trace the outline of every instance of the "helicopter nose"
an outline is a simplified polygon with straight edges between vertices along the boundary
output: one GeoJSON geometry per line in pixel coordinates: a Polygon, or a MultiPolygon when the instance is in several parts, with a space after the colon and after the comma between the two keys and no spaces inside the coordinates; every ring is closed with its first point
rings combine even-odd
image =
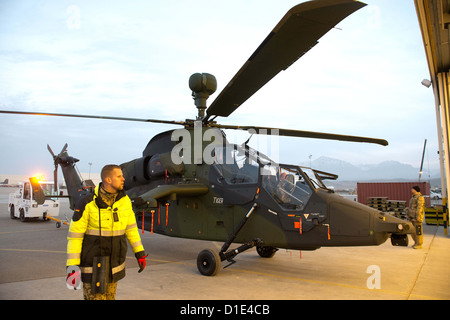
{"type": "Polygon", "coordinates": [[[380,212],[376,215],[374,215],[374,231],[382,233],[382,232],[402,235],[411,234],[415,233],[412,223],[395,217],[389,214],[384,213],[380,212]]]}
{"type": "Polygon", "coordinates": [[[362,204],[354,202],[331,195],[328,196],[330,215],[330,235],[343,236],[347,239],[350,236],[354,238],[359,238],[361,242],[363,237],[367,236],[367,243],[378,245],[383,243],[393,234],[400,237],[405,238],[407,234],[411,234],[415,232],[412,223],[400,219],[362,204]]]}

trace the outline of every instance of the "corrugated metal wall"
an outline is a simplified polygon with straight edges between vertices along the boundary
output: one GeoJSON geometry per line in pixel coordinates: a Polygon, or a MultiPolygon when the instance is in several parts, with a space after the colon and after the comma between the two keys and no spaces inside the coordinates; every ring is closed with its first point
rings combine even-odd
{"type": "Polygon", "coordinates": [[[391,200],[398,200],[407,201],[407,206],[409,206],[409,201],[412,197],[411,188],[417,185],[421,188],[421,192],[425,199],[425,203],[427,207],[431,207],[430,194],[430,186],[428,182],[420,182],[422,183],[414,182],[372,182],[368,183],[357,183],[357,188],[358,202],[363,204],[367,204],[367,198],[372,197],[387,197],[391,200]]]}

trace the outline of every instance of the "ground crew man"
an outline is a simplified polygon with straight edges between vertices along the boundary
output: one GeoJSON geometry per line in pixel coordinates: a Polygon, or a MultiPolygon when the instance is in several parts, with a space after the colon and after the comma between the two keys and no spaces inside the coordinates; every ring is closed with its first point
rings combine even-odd
{"type": "Polygon", "coordinates": [[[94,193],[81,198],[75,206],[75,211],[69,229],[67,251],[68,256],[66,265],[69,279],[73,274],[71,266],[78,266],[81,271],[81,280],[83,284],[83,292],[85,300],[98,299],[115,299],[117,282],[125,276],[125,265],[127,246],[126,239],[130,244],[140,267],[139,273],[145,268],[147,255],[144,250],[138,231],[135,217],[130,199],[123,189],[124,179],[121,168],[116,165],[106,165],[101,172],[101,182],[96,188],[94,193]],[[99,289],[101,282],[99,278],[105,281],[104,290],[99,289]],[[103,269],[99,270],[102,265],[96,261],[102,261],[103,265],[108,270],[103,269]]]}
{"type": "Polygon", "coordinates": [[[411,221],[415,228],[416,233],[411,235],[415,242],[413,246],[414,249],[422,249],[423,239],[422,225],[424,216],[425,204],[425,200],[420,192],[420,188],[418,186],[414,186],[411,190],[412,194],[412,197],[409,204],[409,208],[407,213],[407,217],[409,221],[411,221]]]}

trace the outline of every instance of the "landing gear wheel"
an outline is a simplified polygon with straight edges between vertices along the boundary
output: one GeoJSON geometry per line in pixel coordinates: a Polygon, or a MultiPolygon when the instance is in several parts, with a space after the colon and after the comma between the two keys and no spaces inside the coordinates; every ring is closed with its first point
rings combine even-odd
{"type": "Polygon", "coordinates": [[[256,250],[259,255],[264,258],[272,258],[275,254],[278,249],[273,247],[267,246],[257,246],[256,250]]]}
{"type": "Polygon", "coordinates": [[[216,275],[220,268],[221,264],[221,260],[218,253],[215,251],[211,249],[205,249],[198,254],[197,261],[197,267],[199,271],[202,275],[208,276],[212,276],[216,275]]]}

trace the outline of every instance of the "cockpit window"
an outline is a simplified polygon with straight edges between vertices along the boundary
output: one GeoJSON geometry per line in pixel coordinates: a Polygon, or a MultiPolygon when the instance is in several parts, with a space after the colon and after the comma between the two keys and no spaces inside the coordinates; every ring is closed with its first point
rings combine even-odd
{"type": "Polygon", "coordinates": [[[29,200],[31,199],[30,188],[30,184],[29,182],[25,182],[24,187],[24,197],[22,198],[29,200]]]}
{"type": "Polygon", "coordinates": [[[258,183],[258,164],[256,160],[251,157],[242,149],[235,145],[228,145],[224,147],[221,146],[214,149],[214,162],[213,166],[217,169],[220,175],[224,178],[227,183],[231,184],[254,183],[258,183]]]}
{"type": "Polygon", "coordinates": [[[43,191],[46,196],[55,195],[57,195],[57,193],[54,189],[54,184],[52,183],[40,183],[40,185],[43,191]]]}
{"type": "Polygon", "coordinates": [[[270,165],[263,166],[261,171],[262,179],[262,186],[283,208],[293,210],[302,211],[305,207],[312,193],[311,187],[297,169],[287,168],[270,165]]]}

